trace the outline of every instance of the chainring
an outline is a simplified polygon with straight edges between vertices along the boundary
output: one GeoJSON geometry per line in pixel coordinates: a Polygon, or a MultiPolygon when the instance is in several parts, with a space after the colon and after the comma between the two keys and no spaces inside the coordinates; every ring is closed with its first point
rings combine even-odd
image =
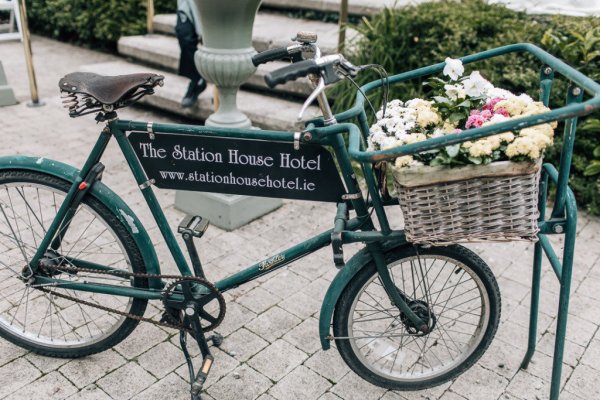
{"type": "Polygon", "coordinates": [[[163,291],[162,300],[165,310],[163,318],[174,324],[182,325],[183,317],[183,312],[190,302],[194,303],[197,307],[197,310],[203,331],[209,331],[214,329],[222,323],[226,312],[226,305],[225,300],[217,288],[212,284],[204,279],[196,277],[181,277],[181,278],[169,284],[163,291]],[[190,301],[184,299],[182,286],[186,284],[191,284],[194,292],[194,299],[190,301]]]}

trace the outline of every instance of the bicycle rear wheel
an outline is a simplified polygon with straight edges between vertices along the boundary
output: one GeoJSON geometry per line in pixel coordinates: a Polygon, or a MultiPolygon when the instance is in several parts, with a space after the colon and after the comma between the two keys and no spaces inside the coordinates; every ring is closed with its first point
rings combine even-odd
{"type": "Polygon", "coordinates": [[[413,247],[400,247],[385,254],[389,270],[396,286],[412,310],[428,323],[431,330],[428,334],[420,333],[409,320],[390,300],[380,281],[374,263],[359,272],[342,293],[334,314],[333,327],[337,347],[342,357],[352,370],[366,380],[378,386],[396,390],[418,390],[441,384],[458,376],[475,363],[489,346],[497,329],[500,316],[501,300],[497,283],[490,269],[476,254],[461,246],[448,246],[417,250],[413,247]]]}
{"type": "MultiPolygon", "coordinates": [[[[0,172],[0,336],[22,347],[43,355],[58,357],[79,357],[99,352],[111,347],[126,338],[139,323],[135,320],[91,306],[98,305],[115,309],[138,316],[143,315],[147,304],[145,300],[95,293],[69,290],[56,286],[39,286],[24,281],[21,277],[21,272],[29,263],[47,229],[52,222],[71,184],[57,178],[41,173],[17,170],[0,172]],[[88,305],[60,297],[65,295],[92,304],[88,305]]],[[[71,266],[78,260],[93,265],[98,264],[129,272],[145,273],[146,269],[140,252],[130,234],[114,213],[89,194],[77,210],[61,240],[60,247],[53,252],[47,252],[47,258],[60,266],[71,266]]],[[[147,288],[147,279],[132,279],[109,275],[102,275],[80,272],[75,273],[61,270],[45,274],[72,282],[90,282],[147,288]]]]}

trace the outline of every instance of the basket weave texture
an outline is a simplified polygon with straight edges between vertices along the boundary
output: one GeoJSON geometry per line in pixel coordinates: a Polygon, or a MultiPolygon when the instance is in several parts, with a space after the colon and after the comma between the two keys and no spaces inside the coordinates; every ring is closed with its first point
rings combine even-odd
{"type": "Polygon", "coordinates": [[[495,163],[484,166],[471,166],[456,168],[420,167],[418,171],[394,170],[395,184],[405,221],[405,232],[408,242],[432,245],[446,245],[458,243],[490,241],[513,241],[517,240],[536,241],[538,229],[538,186],[541,163],[541,159],[536,163],[515,163],[510,161],[495,163]]]}

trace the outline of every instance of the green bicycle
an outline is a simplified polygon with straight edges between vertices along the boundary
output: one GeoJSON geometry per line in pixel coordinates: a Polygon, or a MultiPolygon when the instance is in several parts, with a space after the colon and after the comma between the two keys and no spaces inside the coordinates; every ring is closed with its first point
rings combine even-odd
{"type": "MultiPolygon", "coordinates": [[[[300,37],[295,45],[256,54],[254,64],[291,57],[294,63],[266,77],[271,86],[308,75],[316,88],[305,104],[317,99],[324,117],[307,124],[302,132],[216,129],[207,127],[118,120],[116,110],[130,105],[163,84],[162,75],[140,74],[112,77],[81,73],[68,74],[59,84],[72,117],[93,113],[105,125],[81,170],[46,158],[18,156],[0,158],[0,337],[39,354],[56,357],[81,357],[106,350],[125,339],[142,320],[179,330],[181,347],[189,367],[192,398],[198,398],[214,360],[208,344],[219,345],[223,337],[205,334],[219,326],[225,315],[226,305],[222,293],[274,271],[331,244],[334,262],[339,271],[326,292],[319,319],[319,336],[323,350],[328,350],[334,340],[342,357],[354,372],[373,384],[396,390],[415,390],[434,386],[455,378],[478,361],[494,337],[500,318],[500,294],[494,275],[483,260],[467,248],[456,245],[441,247],[416,246],[406,241],[403,231],[391,229],[384,207],[398,205],[398,200],[382,196],[383,180],[373,172],[374,162],[513,129],[553,120],[571,119],[600,108],[598,85],[532,45],[509,46],[462,58],[467,63],[515,51],[528,51],[596,97],[584,103],[574,103],[546,114],[477,129],[453,138],[446,137],[378,152],[366,153],[364,143],[368,129],[364,107],[365,93],[384,84],[380,80],[361,88],[355,108],[336,116],[332,115],[323,87],[362,71],[339,55],[321,56],[312,36],[300,37]],[[193,239],[202,237],[209,223],[200,216],[189,216],[176,229],[182,235],[192,263],[190,268],[151,187],[169,188],[336,202],[334,227],[215,283],[208,281],[193,239]],[[100,160],[110,140],[118,142],[181,275],[162,275],[155,251],[141,220],[118,196],[102,183],[104,167],[100,160]],[[188,335],[198,343],[204,361],[196,373],[187,349],[188,335]],[[160,300],[165,307],[160,320],[143,317],[148,300],[160,300]],[[358,161],[367,185],[366,197],[360,190],[351,161],[358,161]],[[361,242],[365,247],[349,259],[344,259],[343,244],[361,242]],[[315,58],[302,61],[301,55],[311,53],[315,58]],[[356,118],[359,124],[338,123],[356,118]]],[[[574,243],[573,197],[565,181],[562,164],[560,175],[546,165],[540,207],[544,206],[548,178],[558,181],[557,202],[559,210],[551,221],[540,220],[540,241],[536,246],[534,277],[541,264],[541,250],[551,246],[544,235],[556,232],[555,226],[565,226],[567,247],[574,243]]],[[[440,72],[444,63],[389,78],[390,83],[440,72]]],[[[563,261],[561,284],[569,284],[573,248],[563,261]]],[[[558,324],[557,343],[564,338],[566,319],[558,324]]],[[[553,373],[560,376],[560,360],[553,373]]],[[[553,398],[558,398],[557,386],[553,385],[553,398]]],[[[560,264],[553,251],[550,261],[560,264]]],[[[529,359],[536,344],[530,342],[529,359]]],[[[534,338],[536,320],[531,319],[534,338]]],[[[565,158],[572,151],[565,147],[565,158]]]]}

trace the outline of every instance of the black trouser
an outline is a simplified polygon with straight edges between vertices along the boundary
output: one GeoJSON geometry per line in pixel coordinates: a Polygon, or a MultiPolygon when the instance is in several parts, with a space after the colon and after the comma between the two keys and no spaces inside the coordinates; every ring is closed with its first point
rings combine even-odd
{"type": "Polygon", "coordinates": [[[186,77],[192,80],[192,82],[198,82],[201,78],[201,77],[194,63],[194,55],[196,51],[199,38],[196,32],[194,23],[182,12],[178,12],[175,30],[181,51],[178,74],[186,77]]]}

